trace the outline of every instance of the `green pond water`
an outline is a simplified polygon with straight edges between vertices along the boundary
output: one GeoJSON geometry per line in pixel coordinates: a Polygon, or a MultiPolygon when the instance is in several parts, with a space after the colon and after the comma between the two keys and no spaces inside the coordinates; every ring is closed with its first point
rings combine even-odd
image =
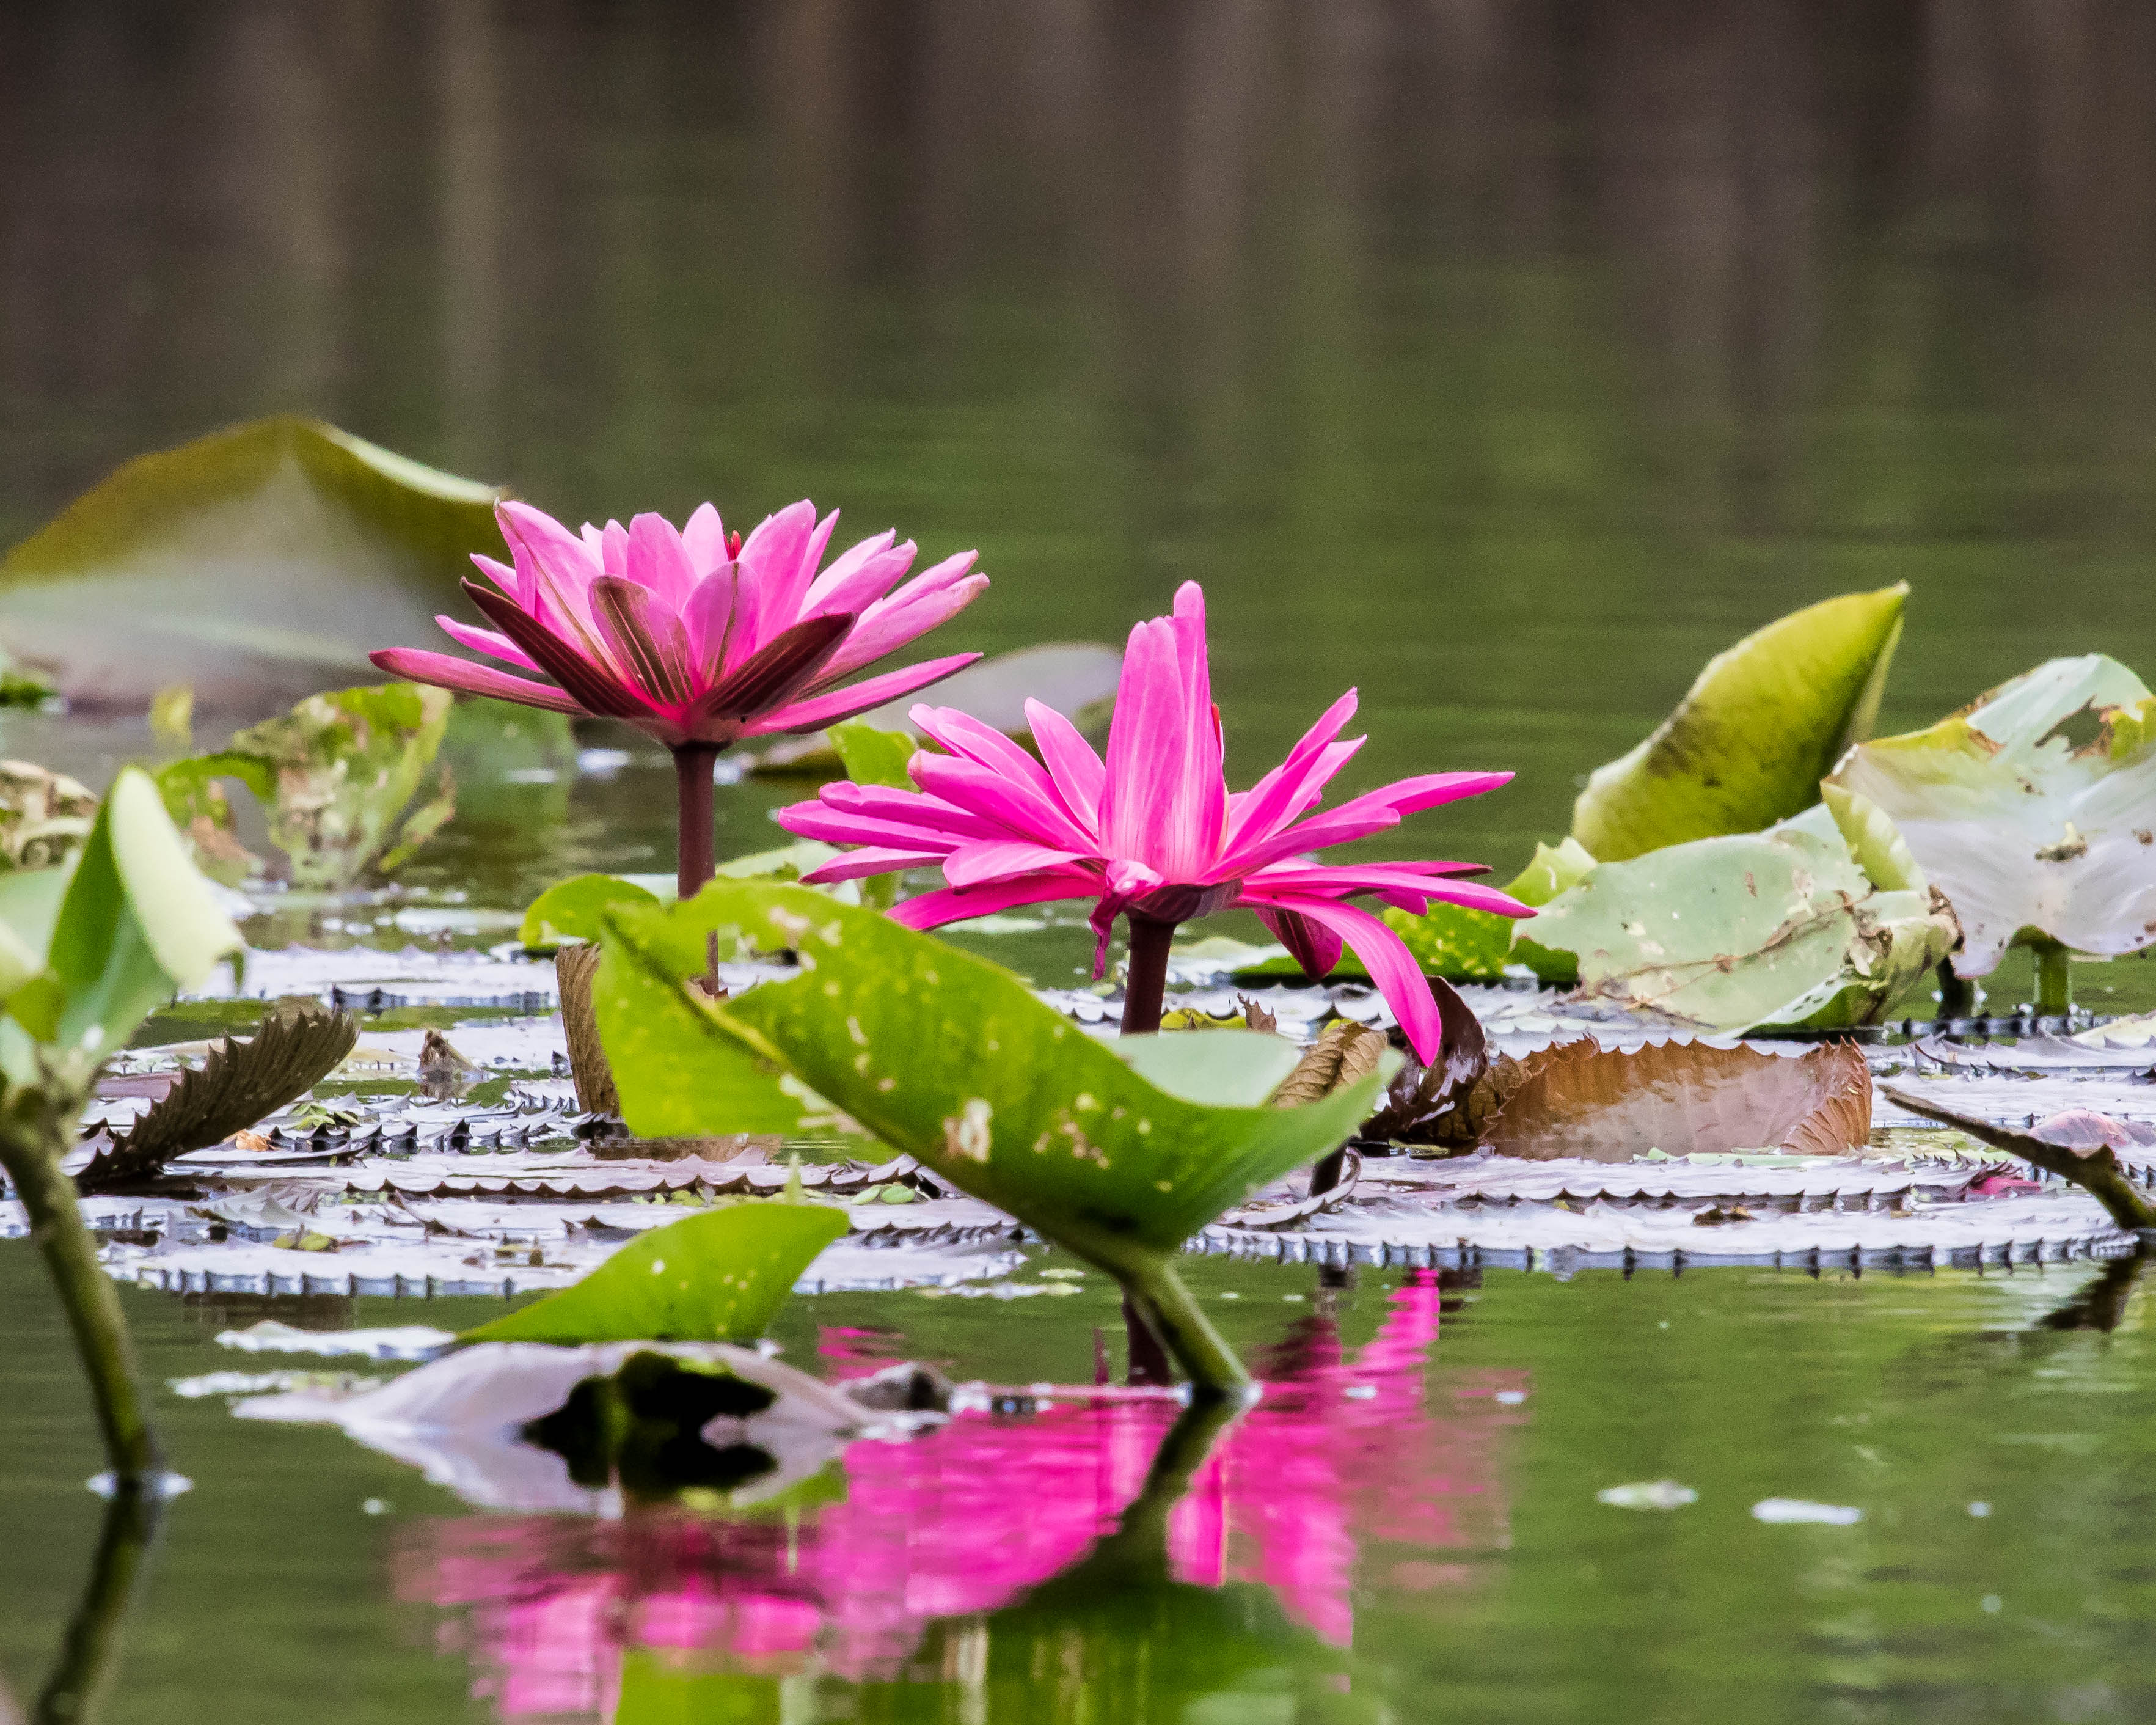
{"type": "MultiPolygon", "coordinates": [[[[1512,768],[1505,792],[1409,822],[1372,850],[1487,860],[1503,878],[1564,827],[1583,776],[1645,735],[1712,654],[1771,617],[1828,594],[1907,579],[1913,588],[1881,729],[1921,726],[2049,655],[2101,650],[2156,675],[2156,157],[2147,105],[2156,40],[2138,8],[1661,4],[1221,6],[204,4],[172,18],[114,0],[0,21],[0,537],[15,538],[126,457],[254,414],[300,408],[578,520],[716,500],[737,523],[808,493],[860,535],[895,524],[931,557],[978,546],[993,590],[936,638],[938,651],[1110,639],[1203,580],[1234,783],[1249,783],[1348,685],[1371,738],[1341,791],[1439,768],[1512,768]]],[[[335,1432],[240,1423],[217,1396],[156,1401],[187,1495],[172,1507],[105,1713],[111,1721],[671,1719],[2101,1719],[2148,1717],[2156,1585],[2155,1370],[2141,1295],[2107,1301],[2093,1268],[1906,1277],[1491,1273],[1461,1288],[1199,1260],[1189,1271],[1232,1340],[1286,1388],[1168,1518],[1164,1593],[1090,1581],[1017,1603],[1082,1555],[1140,1486],[1161,1420],[1070,1408],[973,1416],[912,1449],[849,1454],[844,1501],[641,1547],[621,1531],[485,1515],[335,1432]],[[1604,1488],[1668,1478],[1698,1497],[1666,1512],[1598,1503],[1604,1488]],[[1849,1525],[1756,1519],[1774,1497],[1861,1511],[1849,1525]]],[[[27,1706],[83,1584],[100,1516],[87,1402],[33,1257],[0,1245],[0,1674],[27,1706]]],[[[465,784],[465,814],[404,877],[423,901],[507,909],[567,871],[668,866],[671,777],[637,740],[591,728],[586,767],[501,750],[465,784]]],[[[1058,1300],[844,1295],[794,1301],[778,1327],[790,1360],[835,1372],[910,1355],[993,1384],[1091,1383],[1096,1327],[1121,1360],[1113,1303],[1096,1280],[1058,1300]]],[[[273,1364],[216,1348],[216,1332],[275,1313],[126,1292],[152,1381],[273,1364]]],[[[101,780],[149,742],[140,717],[3,714],[0,747],[101,780]]],[[[750,779],[720,790],[726,848],[764,849],[798,785],[750,779]]],[[[1044,983],[1073,980],[1090,943],[1059,925],[983,944],[1044,983]]],[[[2156,964],[2082,966],[2080,998],[2102,1010],[2156,1006],[2156,964]]],[[[307,1323],[461,1322],[479,1311],[363,1302],[307,1323]]],[[[384,939],[286,917],[260,938],[384,939]]]]}

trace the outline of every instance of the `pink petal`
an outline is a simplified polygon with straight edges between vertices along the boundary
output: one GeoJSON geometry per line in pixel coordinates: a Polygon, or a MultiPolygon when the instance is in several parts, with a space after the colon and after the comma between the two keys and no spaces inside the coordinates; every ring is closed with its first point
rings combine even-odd
{"type": "Polygon", "coordinates": [[[963,844],[984,839],[1001,842],[1007,835],[992,828],[985,833],[955,832],[922,824],[916,825],[834,809],[821,802],[805,802],[779,810],[775,818],[781,827],[798,835],[834,844],[888,845],[895,848],[934,851],[939,857],[963,844]]]}
{"type": "Polygon", "coordinates": [[[826,783],[819,793],[824,806],[841,812],[930,831],[983,839],[1012,837],[1009,829],[970,809],[914,791],[872,785],[857,785],[844,780],[826,783]]]}
{"type": "Polygon", "coordinates": [[[908,716],[921,731],[953,755],[1024,783],[1045,798],[1055,798],[1055,783],[1040,761],[997,730],[960,710],[917,704],[910,709],[908,716]]]}
{"type": "Polygon", "coordinates": [[[739,611],[739,565],[722,560],[701,578],[681,608],[682,622],[688,638],[690,663],[701,691],[721,680],[730,656],[738,661],[747,655],[730,654],[730,633],[739,611]]]}
{"type": "Polygon", "coordinates": [[[1077,728],[1065,715],[1029,697],[1024,706],[1032,734],[1062,803],[1081,829],[1097,832],[1099,804],[1106,778],[1105,763],[1077,728]]]}
{"type": "Polygon", "coordinates": [[[1292,748],[1281,766],[1267,773],[1238,805],[1222,842],[1228,850],[1267,836],[1307,808],[1360,743],[1335,746],[1332,742],[1357,710],[1358,693],[1352,688],[1331,706],[1292,748]]]}
{"type": "Polygon", "coordinates": [[[826,684],[888,655],[957,614],[989,586],[987,575],[973,575],[904,607],[877,608],[859,623],[822,676],[826,684]]]}
{"type": "Polygon", "coordinates": [[[666,610],[679,615],[696,584],[696,572],[682,538],[671,524],[655,513],[643,513],[634,517],[629,531],[628,578],[649,589],[666,610]]]}
{"type": "Polygon", "coordinates": [[[1063,899],[1090,897],[1100,889],[1098,875],[1081,868],[1055,870],[963,891],[952,889],[928,893],[903,901],[889,913],[894,921],[915,930],[924,930],[1022,906],[1063,899]]]}
{"type": "Polygon", "coordinates": [[[802,875],[802,884],[821,885],[867,877],[942,863],[943,853],[910,851],[894,848],[867,847],[849,852],[846,855],[802,875]]]}
{"type": "Polygon", "coordinates": [[[701,577],[730,560],[722,521],[715,506],[706,501],[693,512],[681,531],[682,543],[695,571],[701,577]]]}
{"type": "Polygon", "coordinates": [[[540,666],[505,635],[463,624],[445,615],[438,615],[434,620],[451,638],[465,646],[543,675],[540,666]]]}
{"type": "Polygon", "coordinates": [[[1419,1057],[1427,1062],[1437,1058],[1443,1047],[1443,1021],[1429,983],[1401,937],[1377,917],[1358,907],[1322,898],[1308,897],[1275,901],[1275,908],[1292,911],[1330,931],[1356,952],[1400,1023],[1419,1057]]]}
{"type": "Polygon", "coordinates": [[[911,566],[917,548],[911,541],[894,548],[895,533],[888,530],[851,547],[814,578],[803,599],[803,612],[812,614],[826,610],[846,610],[861,615],[882,599],[911,566]]]}
{"type": "Polygon", "coordinates": [[[515,676],[444,654],[416,649],[391,649],[369,654],[373,665],[394,676],[449,689],[573,715],[581,715],[586,711],[559,689],[515,676]]]}
{"type": "Polygon", "coordinates": [[[982,657],[978,652],[952,655],[886,674],[778,709],[747,727],[747,735],[811,732],[849,719],[932,685],[982,657]]]}
{"type": "Polygon", "coordinates": [[[1337,936],[1296,913],[1259,904],[1250,905],[1260,919],[1295,958],[1308,980],[1321,983],[1337,965],[1342,945],[1337,936]]]}
{"type": "Polygon", "coordinates": [[[808,583],[802,567],[817,523],[814,504],[804,499],[764,519],[749,535],[738,557],[742,571],[747,639],[739,644],[743,659],[799,619],[799,601],[808,583]]]}
{"type": "Polygon", "coordinates": [[[1171,841],[1166,829],[1173,796],[1169,778],[1178,770],[1180,678],[1170,626],[1162,619],[1136,624],[1127,640],[1111,725],[1098,820],[1106,852],[1116,856],[1145,858],[1165,853],[1171,841]]]}
{"type": "Polygon", "coordinates": [[[966,845],[951,853],[943,861],[943,872],[947,883],[955,889],[968,889],[1025,874],[1076,863],[1083,860],[1081,855],[1024,843],[997,843],[966,845]]]}
{"type": "Polygon", "coordinates": [[[1008,779],[974,763],[922,752],[914,757],[909,770],[921,790],[971,809],[1009,826],[1023,837],[1056,848],[1084,854],[1091,848],[1091,838],[1075,826],[1057,801],[1023,783],[1008,779]]]}
{"type": "Polygon", "coordinates": [[[528,606],[524,582],[516,568],[483,554],[473,553],[470,560],[499,589],[521,605],[528,606]]]}
{"type": "Polygon", "coordinates": [[[570,533],[560,522],[527,505],[511,501],[497,506],[497,520],[514,557],[523,591],[512,596],[520,607],[551,629],[578,636],[580,644],[596,655],[586,596],[590,583],[605,572],[596,547],[570,533]]]}

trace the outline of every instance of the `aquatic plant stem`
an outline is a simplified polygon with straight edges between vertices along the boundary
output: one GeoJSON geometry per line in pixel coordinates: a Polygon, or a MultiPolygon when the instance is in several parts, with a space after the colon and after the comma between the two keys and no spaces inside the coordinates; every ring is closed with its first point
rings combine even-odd
{"type": "Polygon", "coordinates": [[[715,873],[714,800],[713,768],[721,749],[709,743],[690,742],[675,746],[672,751],[677,777],[678,832],[677,893],[682,903],[692,899],[715,873]]]}
{"type": "Polygon", "coordinates": [[[1127,914],[1128,946],[1122,1034],[1155,1034],[1160,1029],[1170,948],[1178,924],[1132,913],[1127,914]]]}
{"type": "Polygon", "coordinates": [[[129,1607],[141,1582],[162,1513],[162,1500],[155,1490],[116,1492],[108,1506],[91,1571],[81,1599],[68,1626],[59,1656],[30,1717],[36,1725],[91,1725],[117,1666],[121,1631],[129,1607]]]}
{"type": "Polygon", "coordinates": [[[1956,1127],[1984,1142],[2079,1185],[2099,1200],[2118,1227],[2139,1234],[2145,1242],[2156,1243],[2156,1211],[2121,1168],[2114,1153],[2107,1147],[2088,1155],[2037,1140],[2026,1132],[1999,1127],[1989,1121],[1944,1106],[1890,1083],[1881,1086],[1881,1092],[1897,1105],[1913,1113],[1956,1127]]]}
{"type": "Polygon", "coordinates": [[[96,1246],[81,1218],[76,1190],[59,1164],[69,1145],[79,1106],[63,1106],[38,1090],[18,1090],[9,1096],[0,1124],[0,1161],[28,1216],[31,1235],[58,1291],[86,1373],[118,1495],[141,1493],[160,1471],[160,1458],[141,1398],[133,1350],[114,1283],[97,1259],[96,1246]]]}
{"type": "Polygon", "coordinates": [[[1937,968],[1940,1002],[1938,1016],[1941,1021],[1974,1016],[1976,1004],[1976,986],[1974,981],[1960,978],[1954,970],[1950,959],[1942,959],[1937,968]]]}
{"type": "Polygon", "coordinates": [[[2072,1005],[2071,956],[2066,946],[2048,941],[2034,944],[2035,987],[2035,1011],[2042,1016],[2062,1016],[2070,1013],[2072,1005]]]}
{"type": "Polygon", "coordinates": [[[1214,1329],[1166,1260],[1136,1260],[1116,1269],[1130,1302],[1189,1378],[1193,1400],[1246,1403],[1254,1397],[1252,1382],[1239,1358],[1214,1329]]]}

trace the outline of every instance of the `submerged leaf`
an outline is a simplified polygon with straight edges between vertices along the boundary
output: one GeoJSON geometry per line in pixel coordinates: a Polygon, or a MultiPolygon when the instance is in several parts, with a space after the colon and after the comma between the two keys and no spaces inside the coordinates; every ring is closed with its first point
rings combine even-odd
{"type": "Polygon", "coordinates": [[[347,1012],[308,1004],[266,1015],[254,1037],[244,1041],[228,1037],[210,1050],[201,1069],[183,1073],[176,1085],[139,1120],[131,1132],[75,1177],[79,1190],[87,1196],[152,1176],[172,1158],[219,1143],[305,1094],[349,1054],[357,1037],[358,1020],[347,1012]]]}
{"type": "Polygon", "coordinates": [[[823,1249],[850,1230],[844,1210],[822,1206],[767,1201],[710,1211],[639,1236],[578,1283],[466,1333],[465,1341],[577,1343],[634,1339],[749,1343],[760,1336],[803,1272],[823,1249]]]}
{"type": "Polygon", "coordinates": [[[386,642],[427,639],[475,552],[502,552],[491,509],[501,491],[429,469],[314,420],[284,415],[243,425],[130,461],[0,559],[0,641],[74,703],[143,706],[166,685],[189,683],[203,707],[259,711],[367,673],[367,651],[386,642]]]}
{"type": "Polygon", "coordinates": [[[2048,661],[1925,731],[1879,740],[1855,749],[1836,770],[1832,783],[1871,799],[1897,824],[1911,853],[1954,907],[1964,936],[1953,964],[1961,977],[1989,975],[2010,943],[2036,935],[2080,952],[2116,957],[2156,944],[2156,701],[2138,677],[2112,659],[2096,655],[2048,661]],[[2067,728],[2083,718],[2096,734],[2077,747],[2067,728]]]}
{"type": "MultiPolygon", "coordinates": [[[[1304,1107],[1211,1106],[1169,1094],[993,964],[878,916],[797,887],[720,882],[674,911],[610,911],[608,966],[649,979],[645,1023],[655,1021],[660,993],[701,1024],[707,1057],[695,1056],[690,1036],[669,1028],[670,1063],[626,1060],[603,1018],[629,1122],[660,1105],[690,1132],[740,1130],[706,1075],[733,1069],[747,1049],[779,1063],[894,1146],[910,1153],[951,1183],[1086,1255],[1166,1254],[1251,1189],[1341,1143],[1368,1111],[1380,1082],[1377,1074],[1304,1107]],[[807,973],[713,1004],[683,985],[700,971],[704,931],[737,927],[757,946],[798,949],[807,973]]],[[[1145,1040],[1194,1045],[1190,1058],[1205,1059],[1204,1045],[1239,1042],[1250,1034],[1219,1031],[1145,1040]]]]}
{"type": "MultiPolygon", "coordinates": [[[[1823,806],[1760,834],[1703,839],[1620,863],[1604,863],[1541,911],[1529,925],[1538,944],[1577,957],[1580,994],[1631,1011],[1717,1030],[1743,1031],[1762,1026],[1844,1027],[1871,1021],[1948,952],[1954,936],[1952,919],[1926,891],[1880,889],[1859,865],[1833,808],[1823,806]]],[[[1872,846],[1879,842],[1863,808],[1845,801],[1842,812],[1872,846]]]]}
{"type": "Polygon", "coordinates": [[[1835,1156],[1864,1146],[1870,1133],[1871,1084],[1862,1050],[1852,1045],[1823,1045],[1793,1058],[1700,1043],[1650,1044],[1632,1052],[1604,1049],[1589,1038],[1537,1051],[1521,1060],[1522,1081],[1481,1136],[1501,1154],[1537,1160],[1576,1158],[1616,1163],[1656,1148],[1671,1156],[1747,1150],[1835,1156]]]}
{"type": "Polygon", "coordinates": [[[1806,608],[1765,626],[1710,661],[1671,716],[1631,753],[1597,770],[1575,803],[1573,834],[1597,859],[1623,861],[1668,845],[1712,836],[1751,832],[1805,809],[1818,799],[1820,782],[1850,745],[1869,736],[1901,629],[1906,583],[1875,592],[1845,595],[1806,608]]]}

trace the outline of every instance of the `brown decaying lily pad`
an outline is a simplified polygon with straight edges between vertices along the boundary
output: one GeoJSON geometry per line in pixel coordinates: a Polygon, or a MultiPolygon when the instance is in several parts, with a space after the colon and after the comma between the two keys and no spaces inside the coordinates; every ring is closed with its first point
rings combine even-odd
{"type": "Polygon", "coordinates": [[[1573,1157],[1616,1163],[1657,1147],[1668,1155],[1767,1150],[1811,1154],[1842,1154],[1866,1143],[1870,1131],[1872,1083],[1861,1050],[1852,1045],[1824,1045],[1794,1058],[1763,1054],[1753,1050],[1674,1041],[1630,1052],[1604,1050],[1591,1038],[1565,1043],[1526,1057],[1522,1081],[1481,1135],[1500,1154],[1542,1160],[1573,1157]]]}

